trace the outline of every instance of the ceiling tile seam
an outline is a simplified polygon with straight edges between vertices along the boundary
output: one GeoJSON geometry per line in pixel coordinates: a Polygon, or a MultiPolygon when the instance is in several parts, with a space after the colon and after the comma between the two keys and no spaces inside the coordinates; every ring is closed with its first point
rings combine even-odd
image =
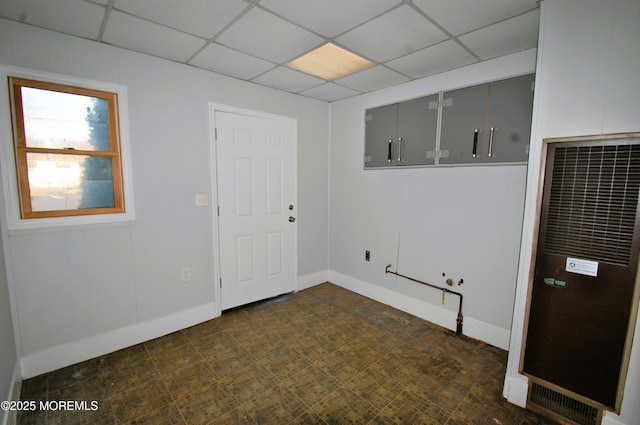
{"type": "Polygon", "coordinates": [[[220,36],[234,25],[244,16],[252,9],[254,8],[256,3],[250,3],[233,19],[229,22],[219,31],[215,34],[199,49],[190,57],[184,62],[188,64],[193,60],[209,46],[215,43],[219,45],[250,56],[260,59],[264,60],[266,59],[259,58],[246,52],[235,49],[232,48],[216,41],[220,36]]]}
{"type": "Polygon", "coordinates": [[[262,4],[257,4],[257,8],[258,8],[267,13],[285,21],[297,27],[313,34],[327,41],[328,37],[327,37],[311,29],[306,27],[301,24],[281,15],[265,6],[261,5],[262,4]]]}
{"type": "Polygon", "coordinates": [[[448,36],[447,40],[443,40],[425,48],[432,47],[442,42],[449,40],[452,40],[456,43],[462,48],[474,57],[476,60],[481,61],[482,59],[474,52],[460,41],[457,36],[456,36],[451,33],[425,12],[413,3],[412,0],[410,0],[406,3],[409,5],[418,13],[424,17],[432,24],[441,31],[448,36]]]}
{"type": "Polygon", "coordinates": [[[369,19],[354,26],[348,28],[347,30],[332,37],[328,37],[302,25],[299,23],[291,20],[270,9],[266,6],[259,4],[258,3],[258,7],[264,11],[269,13],[294,25],[317,36],[326,40],[326,42],[334,42],[338,38],[390,12],[400,7],[404,4],[404,0],[395,5],[375,15],[369,19]]]}
{"type": "MultiPolygon", "coordinates": [[[[299,91],[300,92],[313,88],[318,87],[330,81],[298,70],[281,65],[276,66],[260,74],[247,81],[256,82],[254,83],[261,84],[260,82],[253,81],[279,68],[284,68],[284,69],[296,72],[304,76],[311,76],[317,79],[321,79],[322,82],[315,86],[305,88],[299,91]]],[[[299,93],[297,92],[290,92],[293,93],[299,93]]]]}
{"type": "MultiPolygon", "coordinates": [[[[319,37],[325,40],[324,42],[305,53],[300,55],[301,56],[312,51],[326,43],[334,43],[347,50],[353,51],[336,41],[340,37],[374,20],[404,5],[407,0],[403,0],[397,4],[375,15],[369,19],[347,29],[347,30],[335,35],[336,36],[330,37],[326,36],[302,25],[299,23],[291,20],[270,9],[266,6],[259,4],[258,7],[267,12],[294,25],[319,37]]],[[[378,62],[368,58],[367,59],[377,63],[378,62]]],[[[362,56],[359,52],[358,56],[362,56]]]]}
{"type": "Polygon", "coordinates": [[[111,12],[113,8],[115,0],[109,0],[106,6],[105,10],[99,31],[96,41],[101,42],[103,38],[111,12]]]}
{"type": "Polygon", "coordinates": [[[333,42],[333,39],[325,36],[296,22],[289,19],[262,5],[256,3],[258,8],[262,10],[266,13],[268,13],[293,25],[322,39],[322,41],[308,50],[304,52],[277,64],[277,65],[281,66],[285,66],[290,62],[313,51],[326,44],[333,42]]]}
{"type": "MultiPolygon", "coordinates": [[[[162,27],[174,31],[205,41],[208,41],[208,39],[199,35],[191,33],[159,22],[153,20],[127,11],[122,9],[120,9],[114,6],[112,10],[125,14],[131,17],[145,21],[162,27]]],[[[109,0],[110,4],[111,3],[116,0],[109,0]]]]}
{"type": "MultiPolygon", "coordinates": [[[[278,63],[268,59],[263,58],[247,52],[217,41],[213,41],[212,43],[207,43],[206,46],[207,48],[213,44],[217,45],[236,52],[262,61],[267,62],[274,66],[270,70],[264,72],[267,72],[280,66],[284,66],[284,64],[278,63]]],[[[186,62],[188,62],[196,58],[196,53],[186,62]]],[[[201,48],[198,52],[199,55],[203,49],[201,48]]],[[[255,78],[258,76],[254,77],[255,78]]]]}
{"type": "Polygon", "coordinates": [[[532,8],[527,10],[513,15],[509,17],[494,22],[477,28],[458,35],[457,37],[462,37],[487,28],[507,21],[520,16],[527,14],[531,12],[539,9],[539,7],[534,7],[532,8]]]}

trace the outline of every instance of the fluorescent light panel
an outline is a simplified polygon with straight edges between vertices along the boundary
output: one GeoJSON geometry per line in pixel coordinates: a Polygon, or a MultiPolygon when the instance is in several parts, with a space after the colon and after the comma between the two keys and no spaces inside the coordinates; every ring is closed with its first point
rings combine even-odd
{"type": "Polygon", "coordinates": [[[328,43],[288,63],[287,66],[294,69],[328,80],[334,80],[372,66],[373,62],[370,61],[344,49],[332,43],[328,43]]]}

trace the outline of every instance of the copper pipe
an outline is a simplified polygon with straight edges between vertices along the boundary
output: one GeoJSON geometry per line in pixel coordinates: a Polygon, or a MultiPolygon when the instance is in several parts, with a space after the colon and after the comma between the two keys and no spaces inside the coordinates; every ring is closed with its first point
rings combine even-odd
{"type": "Polygon", "coordinates": [[[456,336],[462,335],[463,316],[462,313],[463,296],[461,293],[453,291],[445,287],[438,286],[433,284],[410,277],[401,274],[390,270],[391,264],[388,264],[385,269],[385,273],[390,273],[401,277],[420,284],[428,286],[435,289],[441,290],[441,291],[459,296],[459,305],[457,317],[456,322],[457,323],[456,330],[456,336]]]}

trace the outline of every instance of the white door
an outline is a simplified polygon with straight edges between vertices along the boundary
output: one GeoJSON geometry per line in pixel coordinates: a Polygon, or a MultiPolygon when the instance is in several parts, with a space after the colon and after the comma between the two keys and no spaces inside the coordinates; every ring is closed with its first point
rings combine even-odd
{"type": "Polygon", "coordinates": [[[217,180],[219,217],[218,221],[219,237],[219,257],[221,284],[221,309],[224,310],[290,292],[295,291],[296,183],[295,159],[296,127],[295,120],[215,111],[217,180]]]}

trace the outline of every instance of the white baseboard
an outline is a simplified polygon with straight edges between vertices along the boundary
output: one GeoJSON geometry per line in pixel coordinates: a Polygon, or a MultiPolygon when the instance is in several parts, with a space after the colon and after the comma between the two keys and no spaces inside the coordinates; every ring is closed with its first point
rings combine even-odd
{"type": "Polygon", "coordinates": [[[328,281],[328,271],[325,270],[297,277],[296,290],[299,291],[324,283],[328,281]]]}
{"type": "MultiPolygon", "coordinates": [[[[388,289],[333,271],[329,271],[328,276],[329,281],[344,288],[398,309],[451,330],[455,332],[457,314],[451,311],[388,289]]],[[[510,335],[509,331],[465,316],[463,326],[463,334],[482,341],[508,351],[510,335]]]]}
{"type": "Polygon", "coordinates": [[[209,303],[197,307],[149,321],[122,328],[81,340],[54,347],[22,357],[20,361],[23,380],[32,377],[87,360],[144,342],[206,321],[215,318],[216,307],[214,303],[209,303]]]}
{"type": "Polygon", "coordinates": [[[503,391],[503,396],[511,403],[524,408],[526,407],[528,394],[528,377],[519,374],[514,376],[506,375],[503,391]]]}
{"type": "Polygon", "coordinates": [[[601,424],[602,425],[633,425],[633,423],[632,422],[626,423],[620,421],[620,416],[617,415],[611,412],[605,411],[604,414],[601,424]]]}
{"type": "MultiPolygon", "coordinates": [[[[9,401],[19,401],[20,399],[21,387],[22,381],[21,377],[20,364],[17,360],[14,369],[12,379],[11,381],[7,399],[9,401]]],[[[17,420],[17,411],[15,410],[3,411],[5,410],[0,410],[0,424],[5,425],[15,425],[17,420]]]]}

